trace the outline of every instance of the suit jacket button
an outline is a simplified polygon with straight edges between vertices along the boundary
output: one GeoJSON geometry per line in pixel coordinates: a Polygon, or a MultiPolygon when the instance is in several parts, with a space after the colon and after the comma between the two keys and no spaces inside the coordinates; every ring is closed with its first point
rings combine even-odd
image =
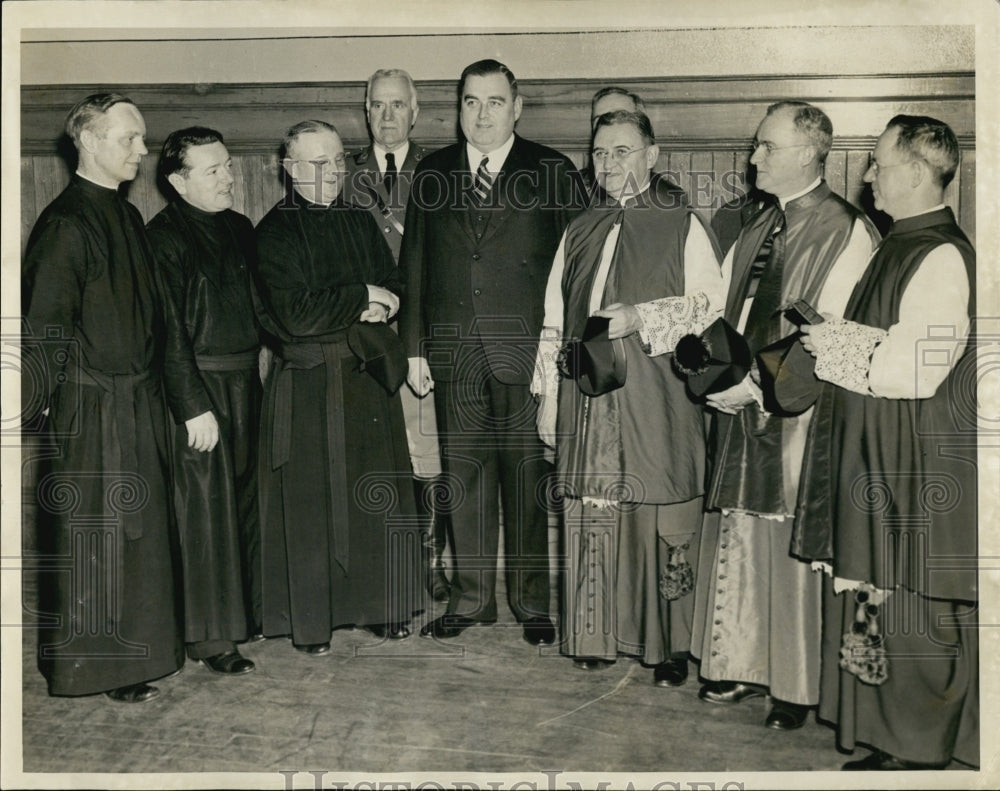
{"type": "Polygon", "coordinates": [[[480,289],[475,289],[474,291],[474,295],[476,296],[480,296],[482,292],[481,291],[480,289]]]}
{"type": "Polygon", "coordinates": [[[480,254],[476,253],[472,255],[472,259],[477,261],[481,258],[480,254]]]}

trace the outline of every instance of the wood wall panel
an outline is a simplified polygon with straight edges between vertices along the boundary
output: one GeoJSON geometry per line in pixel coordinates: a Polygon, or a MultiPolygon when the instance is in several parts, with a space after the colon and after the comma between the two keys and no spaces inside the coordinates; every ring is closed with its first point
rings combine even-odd
{"type": "MultiPolygon", "coordinates": [[[[835,191],[861,206],[870,206],[870,193],[862,180],[869,152],[886,121],[897,112],[930,114],[948,121],[958,134],[965,160],[946,196],[968,234],[975,231],[975,75],[970,73],[828,77],[799,76],[641,79],[619,83],[643,96],[662,150],[657,169],[672,174],[707,218],[744,188],[750,140],[769,103],[786,97],[816,102],[831,116],[837,134],[827,165],[827,179],[835,191]]],[[[80,97],[99,90],[114,90],[131,97],[145,114],[151,153],[144,161],[138,178],[129,188],[129,196],[148,220],[165,202],[155,186],[155,155],[170,130],[197,123],[222,130],[233,157],[238,180],[235,207],[256,223],[281,195],[277,156],[278,141],[287,127],[306,118],[330,119],[338,126],[349,149],[368,142],[363,109],[363,82],[311,84],[52,86],[26,86],[21,89],[22,244],[37,214],[66,184],[69,172],[62,157],[67,145],[61,134],[65,114],[80,97]]],[[[557,148],[583,169],[589,163],[589,101],[602,80],[520,81],[525,106],[517,129],[522,135],[557,148]]],[[[432,149],[455,141],[457,129],[456,85],[451,81],[418,82],[421,111],[412,137],[432,149]]]]}

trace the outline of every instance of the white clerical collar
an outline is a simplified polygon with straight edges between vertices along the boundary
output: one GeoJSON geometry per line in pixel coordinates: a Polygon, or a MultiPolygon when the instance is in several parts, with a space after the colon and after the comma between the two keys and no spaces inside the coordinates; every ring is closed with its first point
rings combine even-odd
{"type": "Polygon", "coordinates": [[[471,143],[467,142],[467,152],[470,168],[473,172],[477,170],[481,161],[484,157],[488,157],[487,170],[491,175],[497,174],[502,168],[509,154],[514,142],[514,135],[513,132],[506,142],[501,146],[486,154],[474,147],[471,143]]]}
{"type": "Polygon", "coordinates": [[[105,189],[116,190],[119,188],[120,184],[112,185],[102,183],[84,174],[79,170],[74,173],[79,177],[95,185],[105,189]]]}
{"type": "Polygon", "coordinates": [[[651,185],[651,177],[642,188],[636,192],[628,195],[622,195],[617,199],[619,204],[624,207],[625,207],[627,201],[631,199],[636,199],[648,191],[651,185]]]}
{"type": "Polygon", "coordinates": [[[782,210],[784,210],[788,202],[794,200],[807,194],[819,186],[822,180],[822,177],[816,177],[818,178],[806,188],[799,192],[784,197],[778,196],[778,199],[782,210]]]}
{"type": "MultiPolygon", "coordinates": [[[[398,148],[392,151],[397,171],[401,170],[408,154],[410,143],[408,139],[398,148]]],[[[377,160],[378,172],[384,176],[386,167],[386,156],[387,150],[379,144],[373,142],[373,151],[377,160]]]]}
{"type": "MultiPolygon", "coordinates": [[[[905,218],[899,218],[902,219],[908,219],[941,210],[946,208],[946,204],[942,202],[934,206],[916,213],[905,218]]],[[[893,218],[894,220],[897,218],[893,218]]]]}

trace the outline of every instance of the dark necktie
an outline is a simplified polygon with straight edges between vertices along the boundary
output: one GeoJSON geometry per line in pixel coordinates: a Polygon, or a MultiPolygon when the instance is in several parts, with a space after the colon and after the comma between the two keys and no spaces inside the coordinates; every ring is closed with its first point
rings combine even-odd
{"type": "Polygon", "coordinates": [[[477,202],[481,206],[486,204],[493,181],[492,177],[487,169],[488,157],[484,157],[481,161],[477,170],[475,180],[473,191],[477,202]]]}
{"type": "MultiPolygon", "coordinates": [[[[387,152],[385,156],[386,163],[383,182],[391,198],[393,194],[393,189],[396,183],[398,173],[393,152],[387,152]]],[[[390,199],[390,204],[393,202],[390,199]]]]}
{"type": "Polygon", "coordinates": [[[769,343],[777,340],[780,332],[780,324],[777,314],[782,304],[782,288],[785,251],[785,218],[781,214],[775,226],[761,250],[770,242],[770,248],[765,265],[757,283],[755,293],[751,290],[753,301],[747,320],[744,334],[751,348],[755,352],[769,343]]]}

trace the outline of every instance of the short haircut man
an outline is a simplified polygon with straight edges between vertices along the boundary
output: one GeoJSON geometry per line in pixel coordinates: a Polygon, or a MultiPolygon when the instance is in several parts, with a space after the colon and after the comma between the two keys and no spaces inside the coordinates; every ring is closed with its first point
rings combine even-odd
{"type": "Polygon", "coordinates": [[[260,632],[259,523],[257,508],[257,441],[261,399],[258,360],[260,345],[253,298],[256,247],[251,221],[232,210],[235,184],[231,158],[219,131],[203,127],[190,127],[169,133],[158,161],[159,176],[172,201],[151,220],[146,230],[167,296],[183,321],[184,389],[211,403],[212,409],[204,425],[177,426],[172,433],[175,489],[185,606],[185,639],[188,655],[221,675],[239,675],[253,671],[254,663],[240,655],[235,645],[260,632]]]}
{"type": "Polygon", "coordinates": [[[651,169],[659,154],[649,119],[641,112],[619,110],[600,115],[592,146],[597,178],[609,199],[572,219],[556,253],[546,292],[546,316],[533,389],[540,396],[539,429],[544,440],[557,449],[557,475],[564,498],[566,569],[563,580],[562,651],[592,670],[615,661],[619,653],[641,656],[644,664],[654,666],[654,682],[661,686],[680,686],[687,677],[693,590],[675,590],[668,601],[661,593],[661,577],[649,570],[680,566],[685,549],[696,558],[704,489],[705,445],[703,407],[692,400],[672,366],[672,351],[680,334],[701,332],[724,308],[725,288],[714,243],[682,193],[663,179],[653,180],[651,169]],[[558,343],[581,337],[591,316],[610,319],[608,337],[617,341],[629,364],[621,387],[595,395],[584,395],[575,380],[555,374],[558,343]],[[592,455],[586,448],[613,448],[607,455],[592,455]]]}
{"type": "Polygon", "coordinates": [[[528,387],[543,314],[544,282],[563,231],[575,208],[571,163],[564,155],[514,134],[523,103],[513,72],[503,64],[490,58],[468,65],[459,80],[460,124],[465,140],[429,155],[417,166],[413,189],[422,199],[409,201],[400,262],[408,277],[407,298],[400,316],[400,333],[411,359],[410,384],[419,396],[434,388],[444,471],[459,493],[452,513],[457,563],[447,614],[425,626],[423,633],[443,638],[454,637],[475,623],[492,623],[497,619],[496,578],[500,500],[503,504],[508,602],[531,644],[554,641],[554,628],[549,617],[547,514],[539,496],[550,468],[533,425],[535,406],[528,387]],[[447,354],[429,354],[444,333],[458,331],[447,354]],[[499,332],[505,339],[501,344],[489,340],[499,332]]]}
{"type": "MultiPolygon", "coordinates": [[[[427,152],[409,137],[419,111],[416,88],[409,73],[400,68],[378,69],[368,80],[365,105],[372,142],[348,159],[351,175],[347,185],[348,199],[368,208],[390,246],[397,263],[404,233],[404,224],[414,171],[427,152]]],[[[449,582],[444,570],[443,556],[451,526],[444,508],[447,498],[442,492],[441,467],[433,392],[418,398],[408,386],[399,390],[406,426],[418,513],[428,532],[425,577],[428,589],[435,601],[448,598],[449,582]]]]}
{"type": "MultiPolygon", "coordinates": [[[[774,703],[765,723],[778,731],[799,728],[819,698],[820,579],[789,551],[803,441],[811,413],[789,414],[772,407],[765,412],[762,392],[751,376],[737,385],[707,398],[708,405],[715,409],[716,447],[706,502],[708,510],[703,527],[692,650],[702,660],[701,675],[710,681],[699,692],[703,700],[731,705],[769,690],[774,703]],[[775,613],[776,617],[740,618],[746,612],[775,613]]],[[[778,309],[794,299],[803,299],[819,311],[840,316],[874,246],[878,234],[860,211],[833,193],[822,177],[822,163],[830,147],[832,127],[821,109],[795,100],[772,104],[757,129],[751,161],[757,168],[757,186],[777,199],[745,224],[722,266],[730,284],[725,319],[745,336],[753,354],[796,331],[778,309]]]]}
{"type": "Polygon", "coordinates": [[[834,578],[829,584],[820,717],[837,724],[839,749],[853,750],[859,742],[875,751],[842,767],[849,770],[910,770],[943,768],[954,758],[969,766],[979,766],[977,520],[976,351],[970,332],[975,302],[975,251],[944,202],[944,190],[959,163],[957,139],[948,125],[931,117],[900,115],[891,119],[877,142],[865,180],[872,185],[876,207],[893,217],[893,224],[852,295],[843,316],[806,329],[805,343],[816,357],[816,376],[828,383],[816,404],[796,517],[795,548],[803,558],[823,562],[834,578]],[[929,508],[928,493],[939,495],[929,508]],[[939,569],[928,565],[949,558],[939,569]]]}
{"type": "Polygon", "coordinates": [[[26,343],[28,357],[41,350],[49,352],[41,362],[46,373],[36,397],[48,414],[48,428],[59,450],[39,486],[40,539],[46,553],[71,560],[71,569],[42,572],[43,609],[57,619],[57,626],[40,628],[38,664],[52,695],[85,695],[103,692],[116,701],[131,703],[149,701],[160,693],[146,681],[170,674],[184,663],[174,601],[174,568],[168,464],[164,441],[169,424],[163,405],[164,384],[174,418],[181,422],[202,417],[210,405],[177,389],[179,319],[164,302],[139,211],[118,193],[119,184],[134,179],[146,152],[144,119],[134,103],[119,94],[95,94],[79,102],[69,113],[65,128],[78,151],[78,167],[68,187],[41,213],[27,245],[24,280],[30,293],[27,321],[41,345],[26,343]],[[54,494],[67,489],[76,494],[70,505],[54,494]],[[109,599],[106,594],[114,582],[118,592],[109,599]]]}

